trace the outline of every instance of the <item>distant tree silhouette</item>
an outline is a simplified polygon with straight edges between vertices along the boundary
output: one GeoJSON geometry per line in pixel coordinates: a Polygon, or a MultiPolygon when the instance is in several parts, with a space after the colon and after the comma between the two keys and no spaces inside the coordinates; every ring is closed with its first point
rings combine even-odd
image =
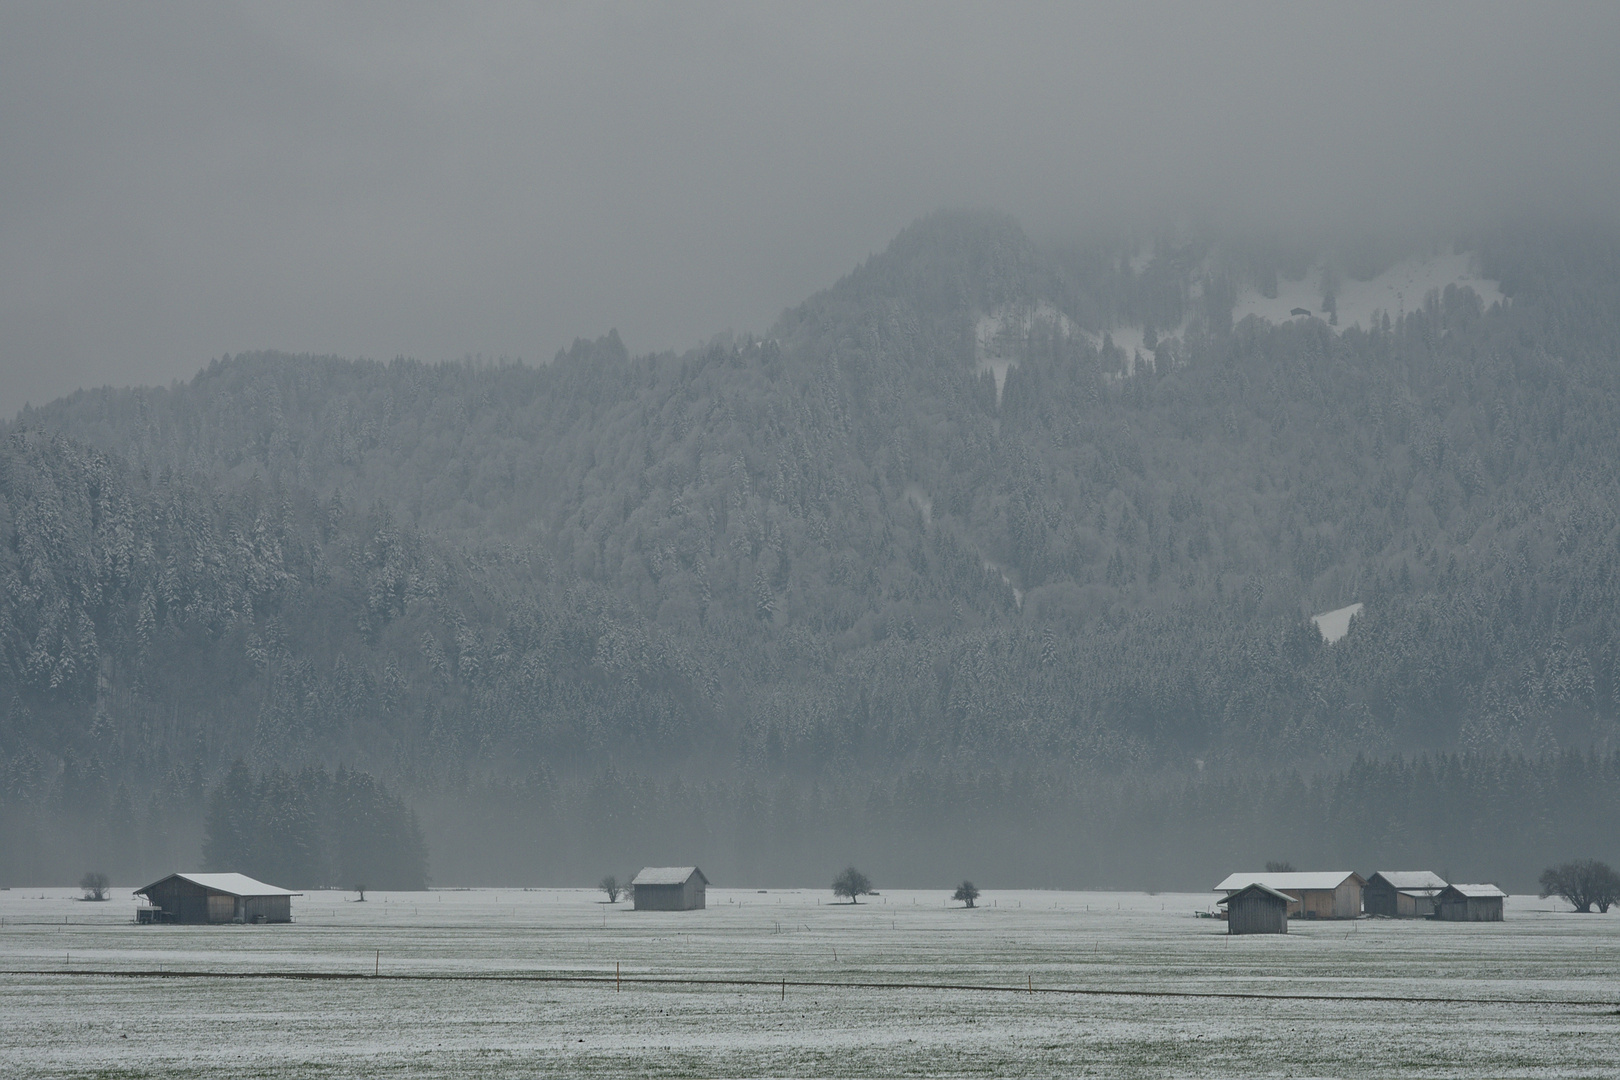
{"type": "Polygon", "coordinates": [[[109,880],[106,874],[99,872],[87,872],[81,879],[79,886],[84,892],[83,899],[93,901],[103,901],[107,899],[107,893],[109,886],[109,880]]]}
{"type": "Polygon", "coordinates": [[[1572,905],[1577,913],[1589,913],[1595,904],[1603,914],[1613,904],[1620,901],[1620,875],[1605,863],[1592,859],[1568,862],[1545,870],[1540,877],[1541,898],[1557,895],[1572,905]]]}
{"type": "Polygon", "coordinates": [[[980,893],[979,889],[969,880],[964,880],[957,888],[953,894],[952,899],[964,903],[969,908],[973,908],[980,893]]]}
{"type": "Polygon", "coordinates": [[[598,887],[606,895],[609,903],[616,903],[622,891],[622,887],[614,875],[607,875],[600,880],[598,887]]]}

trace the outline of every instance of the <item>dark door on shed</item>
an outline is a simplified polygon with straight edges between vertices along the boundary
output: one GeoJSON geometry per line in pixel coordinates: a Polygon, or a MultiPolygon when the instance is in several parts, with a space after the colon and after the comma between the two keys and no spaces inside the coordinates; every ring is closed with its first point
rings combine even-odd
{"type": "Polygon", "coordinates": [[[1368,881],[1363,891],[1364,907],[1367,914],[1394,917],[1398,915],[1398,909],[1395,888],[1382,880],[1368,881]]]}
{"type": "Polygon", "coordinates": [[[291,921],[290,910],[290,898],[282,896],[269,896],[267,897],[246,897],[241,900],[242,918],[244,922],[253,923],[261,922],[272,923],[283,923],[291,921]]]}
{"type": "Polygon", "coordinates": [[[1287,900],[1259,890],[1247,890],[1231,897],[1228,902],[1228,934],[1287,934],[1287,913],[1289,905],[1287,900]]]}
{"type": "Polygon", "coordinates": [[[209,921],[208,889],[179,877],[160,883],[149,891],[148,898],[156,907],[161,908],[170,920],[181,923],[205,923],[209,921]]]}

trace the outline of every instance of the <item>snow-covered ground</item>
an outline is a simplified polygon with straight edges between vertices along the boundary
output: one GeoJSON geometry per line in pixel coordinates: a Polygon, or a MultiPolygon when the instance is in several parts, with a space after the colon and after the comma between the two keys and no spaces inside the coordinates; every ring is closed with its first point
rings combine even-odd
{"type": "MultiPolygon", "coordinates": [[[[1366,282],[1341,276],[1336,290],[1338,330],[1354,326],[1369,327],[1385,313],[1392,318],[1421,307],[1430,290],[1444,291],[1449,284],[1473,289],[1486,309],[1505,299],[1497,282],[1480,276],[1476,257],[1464,251],[1406,259],[1366,282]]],[[[1036,333],[1053,333],[1085,338],[1094,349],[1104,346],[1104,337],[1081,329],[1049,302],[1004,305],[979,316],[976,325],[976,370],[993,374],[998,405],[1010,369],[1017,366],[1024,343],[1036,333]]],[[[1240,293],[1233,310],[1234,325],[1252,314],[1277,324],[1296,317],[1293,312],[1300,309],[1325,320],[1329,317],[1323,309],[1323,266],[1317,265],[1296,281],[1279,278],[1276,298],[1266,298],[1252,285],[1240,293]]],[[[1124,355],[1123,371],[1111,373],[1110,377],[1130,377],[1139,363],[1153,364],[1154,350],[1147,347],[1142,326],[1118,325],[1107,331],[1113,343],[1124,355]]],[[[1131,260],[1132,269],[1140,273],[1151,257],[1151,249],[1143,248],[1131,260]]],[[[1159,329],[1159,339],[1185,338],[1186,325],[1159,329]]],[[[1199,289],[1194,284],[1190,299],[1196,303],[1199,289]]]]}
{"type": "Polygon", "coordinates": [[[72,891],[13,889],[0,895],[0,1076],[416,1076],[1326,1076],[1609,1077],[1620,1054],[1620,917],[1558,913],[1556,902],[1512,897],[1504,924],[1445,924],[1403,921],[1295,922],[1286,936],[1228,938],[1220,922],[1194,917],[1214,896],[987,891],[974,911],[947,902],[947,890],[890,892],[851,908],[819,890],[711,890],[706,912],[640,914],[585,890],[488,890],[410,894],[312,894],[294,900],[296,923],[282,926],[132,926],[128,891],[101,905],[77,902],[72,891]]]}
{"type": "Polygon", "coordinates": [[[1049,302],[1043,301],[1036,305],[1003,305],[979,317],[976,324],[977,373],[990,372],[994,378],[998,405],[1009,369],[1017,365],[1020,349],[1032,334],[1039,332],[1069,335],[1076,333],[1077,329],[1070,319],[1049,302]]]}
{"type": "MultiPolygon", "coordinates": [[[[1026,341],[1035,333],[1049,333],[1085,339],[1092,348],[1102,348],[1106,342],[1103,336],[1079,329],[1068,317],[1044,300],[1038,305],[1007,305],[980,316],[976,324],[977,356],[976,373],[990,372],[994,378],[998,405],[1009,370],[1018,365],[1021,351],[1026,341]]],[[[1133,374],[1138,363],[1153,364],[1154,350],[1146,347],[1143,326],[1117,326],[1108,332],[1112,343],[1122,351],[1124,358],[1123,376],[1127,377],[1133,374]]],[[[1181,327],[1162,332],[1161,337],[1181,335],[1181,327]]]]}
{"type": "Polygon", "coordinates": [[[930,526],[932,522],[932,511],[933,503],[931,497],[919,486],[915,484],[908,484],[903,491],[904,496],[920,513],[926,526],[930,526]]]}
{"type": "MultiPolygon", "coordinates": [[[[1386,313],[1393,319],[1403,312],[1420,308],[1428,291],[1454,284],[1473,288],[1487,309],[1504,298],[1497,282],[1479,276],[1475,258],[1465,252],[1406,259],[1370,281],[1358,281],[1344,276],[1337,291],[1338,329],[1359,325],[1369,328],[1375,315],[1386,313]]],[[[1324,319],[1321,268],[1314,268],[1299,281],[1279,280],[1277,298],[1266,298],[1252,287],[1241,293],[1233,312],[1234,324],[1252,314],[1275,323],[1290,319],[1292,310],[1300,307],[1324,319]]]]}
{"type": "MultiPolygon", "coordinates": [[[[1107,334],[1114,346],[1120,349],[1124,356],[1124,376],[1129,377],[1134,374],[1138,363],[1145,363],[1151,370],[1154,360],[1155,350],[1147,347],[1145,341],[1145,330],[1142,326],[1121,325],[1111,329],[1107,334]]],[[[1180,337],[1184,332],[1181,326],[1167,330],[1160,334],[1161,338],[1180,337]]],[[[1102,339],[1092,337],[1092,344],[1101,346],[1102,339]]]]}
{"type": "Polygon", "coordinates": [[[981,556],[985,569],[998,575],[1003,583],[1011,589],[1016,605],[1021,611],[1024,594],[1023,590],[1015,585],[1006,568],[994,561],[981,556]]]}
{"type": "Polygon", "coordinates": [[[1358,602],[1332,611],[1312,616],[1312,620],[1325,641],[1329,643],[1337,642],[1347,633],[1351,620],[1363,610],[1363,604],[1358,602]]]}

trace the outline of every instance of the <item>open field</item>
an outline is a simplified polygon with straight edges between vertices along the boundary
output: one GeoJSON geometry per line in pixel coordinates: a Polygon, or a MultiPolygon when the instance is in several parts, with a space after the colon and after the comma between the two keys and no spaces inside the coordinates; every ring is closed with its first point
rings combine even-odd
{"type": "Polygon", "coordinates": [[[135,927],[127,890],[102,905],[77,901],[74,890],[0,890],[0,1075],[9,1076],[872,1076],[1256,1076],[1611,1077],[1620,1058],[1620,917],[1555,913],[1553,901],[1510,899],[1506,923],[1469,925],[1384,921],[1294,923],[1286,937],[1227,938],[1223,923],[1192,917],[1211,896],[987,891],[976,911],[942,903],[945,892],[893,892],[851,908],[815,891],[710,890],[707,912],[639,914],[588,891],[479,890],[400,894],[317,893],[295,900],[292,926],[135,927]]]}

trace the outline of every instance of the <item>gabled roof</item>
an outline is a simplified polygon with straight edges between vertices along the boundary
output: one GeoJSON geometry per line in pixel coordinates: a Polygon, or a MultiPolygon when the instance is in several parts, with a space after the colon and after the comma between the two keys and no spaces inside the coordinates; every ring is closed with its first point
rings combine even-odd
{"type": "Polygon", "coordinates": [[[708,885],[709,881],[699,868],[694,866],[684,867],[647,867],[642,869],[631,882],[631,886],[648,885],[683,885],[694,875],[701,879],[704,885],[708,885]]]}
{"type": "Polygon", "coordinates": [[[1427,890],[1444,888],[1447,883],[1444,879],[1430,871],[1379,871],[1367,880],[1369,884],[1377,878],[1397,890],[1427,890]]]}
{"type": "Polygon", "coordinates": [[[1507,897],[1506,893],[1493,884],[1450,884],[1444,892],[1454,892],[1468,898],[1484,898],[1507,897]]]}
{"type": "Polygon", "coordinates": [[[1288,872],[1284,873],[1242,872],[1231,874],[1215,887],[1215,891],[1234,892],[1254,883],[1263,884],[1271,888],[1288,892],[1305,891],[1334,890],[1351,878],[1359,884],[1366,884],[1359,874],[1349,871],[1328,871],[1324,872],[1288,872]]]}
{"type": "Polygon", "coordinates": [[[1218,900],[1216,904],[1227,904],[1246,894],[1257,893],[1269,896],[1287,903],[1292,903],[1295,898],[1259,882],[1256,882],[1237,890],[1218,900]]]}
{"type": "Polygon", "coordinates": [[[259,897],[294,896],[303,894],[263,883],[239,873],[174,873],[135,891],[136,895],[148,895],[149,891],[175,878],[182,879],[211,891],[239,897],[259,897]]]}

